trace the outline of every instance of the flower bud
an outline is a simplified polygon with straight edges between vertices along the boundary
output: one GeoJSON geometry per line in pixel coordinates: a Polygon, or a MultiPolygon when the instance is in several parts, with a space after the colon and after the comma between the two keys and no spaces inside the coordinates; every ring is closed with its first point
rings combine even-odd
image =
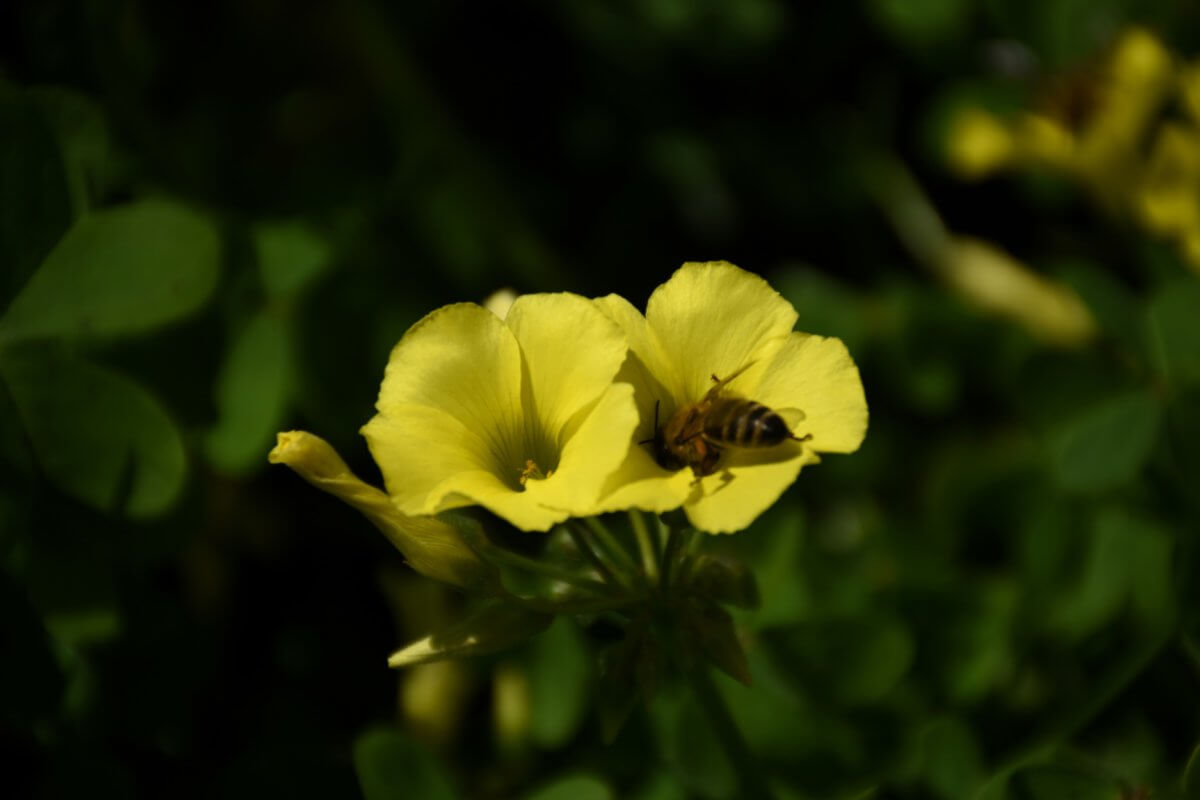
{"type": "Polygon", "coordinates": [[[396,509],[387,493],[358,479],[333,448],[324,440],[307,431],[279,432],[276,446],[267,456],[271,463],[285,464],[311,484],[343,500],[364,514],[401,552],[416,571],[429,577],[467,588],[483,588],[489,580],[490,570],[466,544],[454,527],[434,517],[407,516],[396,509]]]}

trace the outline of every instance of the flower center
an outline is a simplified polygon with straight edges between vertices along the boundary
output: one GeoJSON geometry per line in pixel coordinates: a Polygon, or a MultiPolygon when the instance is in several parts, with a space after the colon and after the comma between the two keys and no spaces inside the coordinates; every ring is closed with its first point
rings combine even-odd
{"type": "Polygon", "coordinates": [[[543,480],[549,478],[554,474],[554,469],[549,469],[544,474],[537,464],[533,459],[527,459],[524,467],[520,472],[519,481],[521,486],[525,486],[529,480],[543,480]]]}

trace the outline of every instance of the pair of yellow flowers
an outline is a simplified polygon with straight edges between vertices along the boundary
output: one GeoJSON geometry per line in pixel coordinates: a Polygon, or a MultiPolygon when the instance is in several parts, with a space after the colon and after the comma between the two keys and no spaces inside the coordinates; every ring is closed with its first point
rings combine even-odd
{"type": "Polygon", "coordinates": [[[806,464],[818,462],[818,452],[853,452],[866,434],[867,407],[858,371],[841,340],[792,331],[798,317],[792,305],[760,278],[725,262],[687,263],[651,295],[645,315],[617,294],[593,300],[569,293],[524,295],[516,299],[503,318],[479,305],[463,303],[437,309],[411,328],[391,353],[374,416],[362,430],[386,483],[386,494],[357,480],[327,444],[309,433],[282,433],[270,460],[290,465],[309,481],[355,505],[384,530],[419,572],[462,585],[465,562],[474,560],[449,527],[432,517],[441,511],[479,504],[521,529],[543,531],[567,519],[626,509],[662,512],[682,507],[693,527],[714,533],[743,530],[779,497],[806,464]],[[689,467],[671,471],[660,466],[647,443],[676,409],[699,401],[713,385],[712,377],[737,375],[723,390],[777,409],[798,408],[805,416],[797,435],[812,437],[764,448],[727,448],[715,473],[697,478],[689,467]]]}

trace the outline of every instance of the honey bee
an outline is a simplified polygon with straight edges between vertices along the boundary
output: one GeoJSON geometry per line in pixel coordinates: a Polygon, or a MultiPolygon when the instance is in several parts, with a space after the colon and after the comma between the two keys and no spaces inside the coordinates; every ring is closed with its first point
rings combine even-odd
{"type": "Polygon", "coordinates": [[[714,384],[699,402],[679,407],[661,428],[658,423],[658,402],[655,407],[654,436],[640,444],[651,443],[656,461],[665,469],[676,470],[686,466],[691,467],[697,479],[715,472],[723,450],[727,448],[762,448],[776,446],[788,440],[803,442],[812,438],[811,433],[799,438],[792,433],[791,425],[803,420],[805,415],[798,409],[774,410],[754,400],[734,395],[722,395],[723,388],[751,365],[747,364],[723,379],[713,373],[714,384]],[[792,422],[785,420],[785,414],[792,422]]]}

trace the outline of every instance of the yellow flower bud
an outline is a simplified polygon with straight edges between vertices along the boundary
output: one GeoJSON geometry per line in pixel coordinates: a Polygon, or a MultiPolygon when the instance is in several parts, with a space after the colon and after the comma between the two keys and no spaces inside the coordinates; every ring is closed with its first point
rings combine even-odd
{"type": "Polygon", "coordinates": [[[1022,263],[990,243],[965,237],[956,237],[947,249],[942,269],[946,281],[965,298],[988,310],[1015,320],[1044,341],[1067,346],[1081,345],[1095,335],[1096,325],[1091,313],[1075,292],[1036,273],[1022,263]]]}
{"type": "Polygon", "coordinates": [[[482,588],[489,579],[489,569],[466,544],[454,527],[434,517],[407,516],[396,508],[387,494],[357,478],[333,448],[321,438],[304,431],[279,432],[276,447],[267,455],[270,463],[285,464],[311,484],[339,498],[363,513],[401,552],[416,571],[429,577],[467,588],[482,588]]]}

